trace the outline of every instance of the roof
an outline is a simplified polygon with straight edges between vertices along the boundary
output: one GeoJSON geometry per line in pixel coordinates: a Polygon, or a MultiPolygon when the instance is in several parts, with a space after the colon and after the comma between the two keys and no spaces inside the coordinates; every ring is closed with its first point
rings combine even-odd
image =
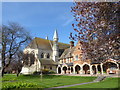
{"type": "MultiPolygon", "coordinates": [[[[28,47],[33,48],[40,48],[48,50],[52,50],[53,41],[51,40],[44,39],[36,37],[37,38],[34,38],[32,42],[28,45],[28,47]],[[37,44],[37,45],[36,46],[36,44],[37,44]]],[[[63,43],[59,42],[58,43],[59,49],[64,49],[69,48],[70,45],[68,44],[63,43]]]]}
{"type": "Polygon", "coordinates": [[[71,66],[73,66],[73,63],[66,63],[66,65],[71,66]]]}
{"type": "Polygon", "coordinates": [[[72,48],[65,49],[65,50],[61,56],[60,59],[65,58],[73,57],[72,56],[72,54],[75,48],[76,47],[72,47],[72,48]]]}
{"type": "Polygon", "coordinates": [[[40,61],[42,65],[57,65],[57,63],[51,59],[47,60],[48,59],[39,59],[39,61],[40,61]]]}

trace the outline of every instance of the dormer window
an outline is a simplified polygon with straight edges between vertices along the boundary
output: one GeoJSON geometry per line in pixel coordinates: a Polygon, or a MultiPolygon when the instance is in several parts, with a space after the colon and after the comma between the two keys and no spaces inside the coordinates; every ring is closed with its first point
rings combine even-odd
{"type": "Polygon", "coordinates": [[[42,58],[44,58],[44,54],[42,52],[41,57],[42,58]]]}

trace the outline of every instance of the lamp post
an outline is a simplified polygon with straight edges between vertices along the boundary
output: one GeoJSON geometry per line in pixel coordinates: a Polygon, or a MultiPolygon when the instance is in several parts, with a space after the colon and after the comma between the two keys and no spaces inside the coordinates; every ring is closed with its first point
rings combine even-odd
{"type": "Polygon", "coordinates": [[[41,77],[40,76],[42,82],[42,64],[41,66],[41,71],[40,75],[41,77]]]}

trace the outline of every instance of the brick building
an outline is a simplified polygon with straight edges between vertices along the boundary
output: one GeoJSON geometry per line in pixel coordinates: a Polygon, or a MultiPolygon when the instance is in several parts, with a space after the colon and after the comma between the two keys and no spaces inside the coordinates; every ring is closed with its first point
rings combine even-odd
{"type": "Polygon", "coordinates": [[[74,42],[72,40],[70,43],[70,48],[65,49],[65,50],[61,56],[59,62],[59,64],[57,68],[57,72],[60,74],[92,74],[90,75],[95,74],[118,74],[118,73],[120,70],[120,60],[116,60],[112,59],[103,60],[102,62],[93,62],[89,59],[85,59],[86,56],[82,53],[82,46],[80,41],[78,42],[76,46],[74,46],[74,42]]]}

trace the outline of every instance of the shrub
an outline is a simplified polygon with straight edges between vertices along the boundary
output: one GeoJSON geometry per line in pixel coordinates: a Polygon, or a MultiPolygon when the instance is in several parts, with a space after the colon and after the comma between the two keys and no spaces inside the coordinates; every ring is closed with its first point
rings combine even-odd
{"type": "Polygon", "coordinates": [[[3,86],[3,89],[9,89],[22,88],[26,88],[35,87],[36,85],[37,84],[28,83],[24,83],[21,82],[13,84],[8,84],[8,83],[3,86]]]}
{"type": "MultiPolygon", "coordinates": [[[[52,70],[46,69],[42,69],[42,74],[54,74],[56,73],[52,70]]],[[[37,72],[36,70],[34,73],[33,71],[33,75],[40,75],[41,73],[41,71],[37,72]]]]}
{"type": "Polygon", "coordinates": [[[51,71],[50,69],[49,74],[56,74],[56,72],[52,70],[51,71]]]}
{"type": "Polygon", "coordinates": [[[34,74],[32,75],[40,75],[41,72],[39,71],[40,72],[36,71],[32,73],[34,74]]]}
{"type": "Polygon", "coordinates": [[[47,69],[43,69],[42,72],[44,74],[49,74],[49,71],[51,70],[47,69]]]}

